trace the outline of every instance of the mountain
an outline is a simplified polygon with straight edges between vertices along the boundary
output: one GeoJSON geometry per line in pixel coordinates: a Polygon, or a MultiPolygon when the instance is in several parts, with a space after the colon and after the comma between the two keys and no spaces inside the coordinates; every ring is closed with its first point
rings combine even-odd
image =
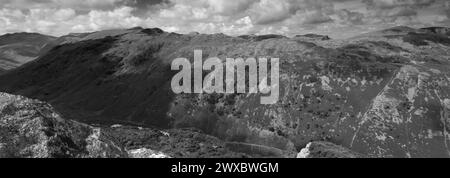
{"type": "Polygon", "coordinates": [[[41,49],[45,47],[47,44],[56,39],[55,37],[48,36],[35,33],[16,33],[12,34],[7,34],[0,37],[0,73],[20,66],[35,59],[42,53],[41,49]]]}
{"type": "Polygon", "coordinates": [[[322,41],[328,40],[332,39],[328,36],[323,35],[311,34],[306,34],[304,35],[296,35],[295,38],[303,40],[317,40],[322,41]]]}
{"type": "Polygon", "coordinates": [[[450,36],[450,28],[442,27],[430,27],[426,28],[422,28],[421,30],[423,30],[427,32],[432,33],[444,35],[450,36]]]}
{"type": "Polygon", "coordinates": [[[449,75],[450,37],[439,32],[405,27],[397,27],[367,34],[344,40],[311,40],[272,35],[231,37],[223,34],[195,34],[185,35],[165,32],[159,29],[149,29],[139,28],[103,31],[85,34],[55,46],[46,53],[28,64],[8,72],[0,76],[0,91],[37,99],[48,102],[65,118],[90,124],[107,125],[117,124],[165,129],[195,128],[206,134],[214,136],[225,142],[228,148],[239,149],[241,153],[247,150],[260,150],[257,154],[277,155],[287,153],[297,153],[313,141],[325,141],[342,146],[369,157],[450,157],[448,130],[450,101],[449,75]],[[178,72],[170,70],[171,61],[179,57],[193,58],[193,49],[202,49],[204,58],[217,56],[223,60],[227,57],[280,57],[280,101],[273,105],[260,105],[260,94],[185,94],[175,95],[170,88],[171,79],[178,72]]]}

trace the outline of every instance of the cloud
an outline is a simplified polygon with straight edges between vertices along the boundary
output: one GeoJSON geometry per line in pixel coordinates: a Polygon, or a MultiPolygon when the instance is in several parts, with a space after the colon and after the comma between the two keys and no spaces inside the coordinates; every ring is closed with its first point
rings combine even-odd
{"type": "Polygon", "coordinates": [[[261,25],[274,23],[277,22],[284,20],[290,17],[294,14],[296,10],[298,10],[296,6],[292,3],[295,1],[283,0],[276,1],[270,0],[262,0],[258,3],[254,4],[250,10],[249,11],[251,17],[255,22],[257,24],[261,24],[261,25]]]}
{"type": "Polygon", "coordinates": [[[146,19],[139,18],[132,15],[131,13],[133,9],[129,7],[123,7],[108,11],[98,10],[93,10],[86,14],[76,14],[75,10],[71,9],[30,9],[27,14],[20,10],[0,9],[0,17],[7,23],[3,23],[5,28],[0,29],[0,33],[5,33],[17,31],[39,32],[40,33],[49,34],[58,36],[66,34],[70,32],[83,32],[101,30],[115,28],[127,28],[144,24],[146,19]]]}
{"type": "Polygon", "coordinates": [[[223,0],[209,0],[207,1],[209,5],[213,10],[216,13],[223,15],[231,16],[237,14],[241,13],[247,10],[252,5],[259,1],[257,0],[241,0],[237,1],[223,0]]]}
{"type": "Polygon", "coordinates": [[[316,13],[313,15],[309,16],[304,20],[303,24],[310,25],[320,24],[330,22],[334,21],[330,18],[330,17],[321,13],[316,13]]]}
{"type": "Polygon", "coordinates": [[[71,0],[1,0],[3,1],[0,7],[5,8],[21,9],[44,8],[69,8],[79,10],[105,9],[110,9],[114,8],[117,3],[122,3],[128,0],[71,0]]]}
{"type": "Polygon", "coordinates": [[[342,25],[343,24],[359,25],[363,24],[363,22],[364,14],[359,12],[355,12],[345,9],[344,9],[337,12],[338,19],[342,25]]]}
{"type": "Polygon", "coordinates": [[[2,0],[0,7],[0,34],[23,31],[36,32],[58,36],[73,32],[85,32],[115,28],[130,28],[135,26],[152,27],[158,27],[164,30],[182,33],[188,33],[194,31],[205,33],[225,33],[231,35],[277,33],[284,35],[289,35],[305,33],[321,33],[333,36],[347,36],[359,32],[364,32],[397,25],[423,26],[436,24],[441,25],[450,25],[450,11],[449,2],[445,0],[276,0],[146,0],[6,0],[2,0]]]}
{"type": "Polygon", "coordinates": [[[401,8],[396,8],[389,12],[388,16],[395,17],[404,17],[415,16],[417,15],[417,11],[411,8],[407,7],[399,7],[401,8]]]}
{"type": "Polygon", "coordinates": [[[321,11],[315,10],[316,11],[298,12],[293,18],[289,19],[289,24],[290,22],[291,26],[301,26],[310,28],[312,26],[319,25],[324,23],[333,22],[334,20],[329,16],[325,13],[321,11]]]}
{"type": "Polygon", "coordinates": [[[442,7],[445,9],[443,10],[445,15],[449,18],[450,18],[450,1],[446,1],[441,7],[442,7]]]}
{"type": "Polygon", "coordinates": [[[428,6],[436,2],[436,0],[363,0],[363,2],[364,2],[371,7],[386,9],[393,8],[401,6],[410,6],[419,7],[428,6]]]}

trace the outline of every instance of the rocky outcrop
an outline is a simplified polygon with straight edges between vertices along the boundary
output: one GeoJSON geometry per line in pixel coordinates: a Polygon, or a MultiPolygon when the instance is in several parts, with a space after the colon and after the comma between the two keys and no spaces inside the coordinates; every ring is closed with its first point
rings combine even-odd
{"type": "Polygon", "coordinates": [[[299,154],[298,152],[297,158],[361,158],[364,157],[360,154],[352,151],[348,149],[341,146],[339,146],[329,142],[310,142],[304,149],[303,148],[299,154]]]}
{"type": "Polygon", "coordinates": [[[129,126],[113,126],[115,127],[103,128],[105,135],[126,150],[129,156],[133,158],[165,158],[169,157],[174,158],[236,158],[249,157],[249,154],[241,153],[237,150],[233,150],[227,147],[226,143],[215,137],[204,134],[198,130],[188,129],[178,129],[162,130],[129,126]]]}
{"type": "Polygon", "coordinates": [[[160,158],[183,157],[244,157],[247,155],[232,152],[225,148],[225,144],[216,138],[192,131],[186,130],[173,130],[165,131],[135,127],[130,127],[118,125],[114,125],[110,127],[95,127],[70,120],[66,120],[50,105],[40,101],[4,93],[0,93],[0,157],[15,158],[101,158],[160,158]]]}
{"type": "Polygon", "coordinates": [[[0,157],[43,158],[61,158],[65,157],[80,158],[108,158],[125,157],[127,156],[121,148],[103,136],[99,128],[95,128],[87,125],[72,121],[65,120],[48,104],[36,100],[28,99],[23,97],[0,93],[0,157]]]}
{"type": "Polygon", "coordinates": [[[152,150],[151,149],[141,148],[142,149],[129,150],[128,153],[129,157],[132,158],[172,158],[164,153],[152,150]]]}

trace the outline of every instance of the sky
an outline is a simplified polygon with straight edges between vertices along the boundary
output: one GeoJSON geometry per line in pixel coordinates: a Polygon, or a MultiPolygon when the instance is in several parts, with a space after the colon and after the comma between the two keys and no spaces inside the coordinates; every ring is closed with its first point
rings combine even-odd
{"type": "Polygon", "coordinates": [[[74,33],[89,32],[110,29],[130,28],[140,26],[146,28],[160,28],[168,32],[185,33],[195,32],[211,34],[216,33],[222,33],[233,36],[251,34],[279,34],[287,36],[310,33],[328,35],[334,38],[345,38],[373,31],[401,25],[413,27],[443,26],[450,27],[450,0],[0,0],[0,34],[20,32],[35,32],[49,35],[58,36],[74,33]]]}

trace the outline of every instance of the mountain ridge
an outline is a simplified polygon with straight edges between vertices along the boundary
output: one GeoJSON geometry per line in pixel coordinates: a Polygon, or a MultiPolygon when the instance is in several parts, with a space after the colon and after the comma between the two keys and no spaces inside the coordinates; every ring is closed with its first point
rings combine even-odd
{"type": "Polygon", "coordinates": [[[22,32],[24,33],[17,33],[7,34],[0,36],[0,72],[8,70],[13,69],[33,60],[39,56],[43,53],[42,49],[49,43],[50,43],[57,38],[53,37],[36,33],[28,33],[22,32]]]}
{"type": "Polygon", "coordinates": [[[0,76],[0,91],[27,96],[51,103],[64,117],[88,123],[109,124],[115,123],[132,124],[164,128],[195,128],[226,141],[262,145],[290,152],[297,152],[313,141],[328,141],[343,146],[370,157],[448,157],[447,137],[446,100],[450,98],[449,79],[449,37],[431,31],[401,27],[344,40],[324,40],[314,41],[276,36],[244,37],[233,37],[221,34],[207,35],[203,34],[187,35],[166,32],[156,29],[135,28],[121,31],[106,31],[89,34],[81,39],[57,45],[38,59],[0,76]],[[194,48],[203,50],[204,58],[217,56],[222,59],[226,57],[280,57],[280,100],[276,105],[264,106],[259,104],[258,95],[223,94],[199,95],[174,95],[170,89],[170,81],[175,72],[170,70],[171,60],[180,57],[192,58],[194,48]]]}

